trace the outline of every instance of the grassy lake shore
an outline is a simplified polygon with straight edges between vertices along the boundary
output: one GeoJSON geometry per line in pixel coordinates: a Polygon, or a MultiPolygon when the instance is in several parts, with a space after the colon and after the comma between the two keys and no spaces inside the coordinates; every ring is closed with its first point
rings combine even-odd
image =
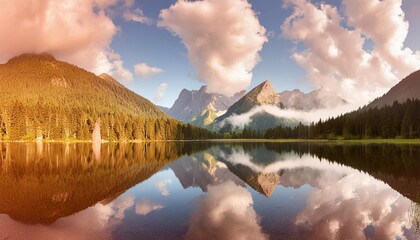
{"type": "Polygon", "coordinates": [[[348,143],[369,144],[381,144],[385,143],[394,144],[420,144],[420,139],[369,139],[351,140],[347,140],[341,139],[337,140],[319,139],[212,139],[210,140],[206,140],[204,141],[221,142],[277,142],[281,143],[298,142],[321,143],[332,143],[341,144],[348,143]]]}
{"type": "MultiPolygon", "coordinates": [[[[100,143],[139,143],[162,142],[239,142],[265,142],[292,143],[296,142],[315,143],[326,143],[343,144],[347,143],[368,144],[386,144],[384,143],[393,144],[420,144],[420,139],[368,139],[348,140],[340,139],[336,140],[320,139],[198,139],[196,140],[140,140],[118,141],[106,141],[104,140],[100,143]]],[[[33,140],[24,140],[16,141],[0,140],[0,143],[92,143],[92,141],[86,140],[44,140],[41,142],[33,140]]]]}

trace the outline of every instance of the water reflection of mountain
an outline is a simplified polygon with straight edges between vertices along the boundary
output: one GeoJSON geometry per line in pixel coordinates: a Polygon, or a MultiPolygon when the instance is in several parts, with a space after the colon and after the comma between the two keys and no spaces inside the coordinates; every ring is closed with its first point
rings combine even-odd
{"type": "Polygon", "coordinates": [[[0,213],[8,214],[13,219],[28,223],[51,223],[62,217],[71,215],[99,202],[105,204],[110,202],[131,187],[145,180],[161,169],[169,162],[178,158],[186,153],[192,153],[207,146],[198,144],[192,146],[188,144],[166,142],[165,143],[129,144],[103,144],[98,148],[89,144],[72,144],[0,143],[0,193],[1,197],[0,206],[0,213]]]}
{"type": "MultiPolygon", "coordinates": [[[[219,143],[202,153],[198,153],[169,164],[184,187],[199,187],[208,193],[198,198],[198,207],[192,215],[187,235],[187,239],[203,239],[216,234],[218,239],[232,239],[231,231],[241,229],[234,234],[245,233],[253,239],[264,239],[264,233],[275,233],[269,237],[284,239],[415,239],[412,234],[416,231],[418,215],[413,215],[411,208],[416,205],[420,176],[414,173],[419,167],[419,146],[399,145],[380,146],[376,145],[339,145],[296,143],[291,144],[251,143],[239,144],[219,143]],[[278,231],[278,224],[283,222],[274,208],[268,211],[266,206],[261,206],[261,201],[267,204],[278,199],[282,192],[265,201],[258,198],[252,198],[249,192],[237,185],[245,183],[265,196],[270,197],[274,191],[280,191],[284,188],[309,189],[305,199],[305,205],[293,218],[291,227],[299,230],[288,230],[280,236],[275,235],[278,231]],[[251,207],[256,199],[260,202],[258,207],[259,211],[251,207]],[[233,175],[244,182],[232,184],[233,175]],[[222,178],[214,172],[221,170],[225,173],[222,178]],[[262,214],[262,222],[258,221],[258,214],[262,214]],[[240,226],[247,226],[248,232],[240,226]]],[[[298,201],[299,193],[291,195],[298,201]]]]}
{"type": "Polygon", "coordinates": [[[240,186],[244,186],[245,183],[266,196],[270,196],[279,182],[280,181],[279,174],[275,173],[260,173],[253,170],[242,164],[233,165],[231,161],[226,161],[226,155],[232,159],[239,157],[238,162],[245,160],[238,156],[234,155],[239,151],[246,152],[249,160],[254,164],[261,165],[274,163],[288,157],[289,150],[284,148],[284,152],[269,151],[260,143],[246,143],[244,144],[236,144],[232,145],[218,144],[204,152],[195,154],[191,156],[181,158],[177,161],[170,164],[169,166],[175,174],[184,188],[193,187],[198,187],[203,191],[207,191],[208,186],[215,185],[226,182],[230,180],[240,186]]]}
{"type": "Polygon", "coordinates": [[[388,144],[372,145],[360,145],[362,144],[351,145],[300,143],[253,143],[231,144],[220,144],[216,150],[212,151],[216,159],[225,163],[231,172],[232,172],[253,188],[266,196],[270,196],[278,184],[288,187],[296,185],[296,181],[293,183],[288,180],[295,179],[304,177],[309,175],[314,176],[321,176],[327,169],[318,169],[311,165],[309,161],[302,163],[302,159],[306,157],[324,159],[328,161],[338,163],[368,173],[372,176],[383,181],[408,198],[415,200],[420,191],[420,146],[416,145],[394,145],[388,144]]]}
{"type": "MultiPolygon", "coordinates": [[[[341,144],[287,143],[215,143],[213,147],[204,152],[185,157],[169,165],[184,188],[197,186],[206,192],[208,186],[225,182],[229,180],[233,181],[238,185],[246,184],[267,197],[271,196],[278,184],[287,187],[299,187],[304,184],[314,185],[314,178],[325,176],[325,172],[332,169],[319,169],[311,165],[309,160],[302,164],[302,158],[316,158],[344,165],[368,173],[372,176],[383,181],[408,198],[415,200],[417,195],[420,191],[420,160],[420,146],[413,145],[371,144],[367,145],[357,144],[341,144]]],[[[345,173],[339,173],[343,177],[345,173]]]]}
{"type": "Polygon", "coordinates": [[[207,192],[208,186],[210,185],[214,185],[226,182],[230,180],[240,186],[245,186],[244,182],[240,180],[237,176],[230,171],[223,162],[218,161],[210,154],[206,152],[202,152],[192,155],[194,156],[186,156],[181,158],[175,162],[169,164],[169,169],[170,167],[180,182],[184,189],[190,187],[199,187],[203,192],[207,192]]]}

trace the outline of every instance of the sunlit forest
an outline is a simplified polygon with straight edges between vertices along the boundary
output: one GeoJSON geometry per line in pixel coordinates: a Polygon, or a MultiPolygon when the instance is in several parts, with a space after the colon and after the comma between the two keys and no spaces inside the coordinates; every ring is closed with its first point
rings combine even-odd
{"type": "Polygon", "coordinates": [[[35,55],[27,54],[11,59],[8,63],[0,65],[0,102],[0,140],[90,140],[96,123],[100,124],[102,139],[111,141],[118,140],[162,140],[185,139],[198,139],[214,137],[215,135],[209,131],[188,125],[167,117],[163,112],[148,100],[132,92],[110,76],[105,74],[99,76],[70,64],[55,60],[51,55],[35,55]]]}
{"type": "Polygon", "coordinates": [[[62,107],[38,103],[34,105],[25,105],[20,102],[15,102],[11,106],[1,106],[0,123],[0,140],[34,140],[38,139],[49,140],[88,140],[92,139],[92,133],[97,122],[100,124],[100,130],[102,139],[110,141],[123,140],[164,140],[187,139],[202,139],[213,138],[218,135],[210,131],[177,121],[168,117],[144,117],[137,115],[133,115],[118,111],[111,113],[102,113],[87,109],[62,107]]]}

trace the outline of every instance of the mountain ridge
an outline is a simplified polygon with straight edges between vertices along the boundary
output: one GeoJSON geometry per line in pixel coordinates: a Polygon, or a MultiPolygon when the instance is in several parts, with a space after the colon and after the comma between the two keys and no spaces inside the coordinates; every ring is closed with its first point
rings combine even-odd
{"type": "Polygon", "coordinates": [[[420,69],[410,74],[390,89],[387,93],[371,102],[371,103],[367,105],[367,109],[368,108],[382,107],[386,105],[392,105],[396,101],[400,103],[404,103],[408,99],[420,99],[420,69]]]}
{"type": "Polygon", "coordinates": [[[124,86],[107,74],[103,74],[98,76],[74,65],[61,61],[57,60],[50,54],[24,54],[10,59],[6,64],[0,64],[0,83],[2,86],[0,89],[0,99],[3,103],[7,103],[11,99],[19,101],[35,103],[39,101],[48,102],[49,104],[58,105],[63,104],[81,107],[86,105],[86,103],[94,102],[97,108],[112,112],[118,109],[134,114],[144,114],[150,116],[160,117],[165,115],[161,110],[148,100],[138,95],[124,86]],[[18,89],[15,91],[10,91],[10,89],[18,89]]]}
{"type": "Polygon", "coordinates": [[[26,140],[30,141],[57,140],[91,140],[94,129],[100,130],[100,139],[110,141],[195,139],[212,137],[213,133],[180,122],[167,116],[164,112],[148,100],[130,90],[106,73],[98,76],[86,70],[65,62],[57,60],[50,54],[24,54],[13,58],[4,64],[0,64],[0,114],[0,140],[13,141],[26,140]]]}
{"type": "Polygon", "coordinates": [[[235,115],[239,115],[245,113],[249,111],[253,108],[257,106],[266,105],[274,105],[280,107],[282,107],[279,94],[275,91],[271,83],[267,80],[254,88],[248,93],[236,102],[228,109],[226,113],[216,119],[215,122],[220,122],[229,117],[235,115]]]}
{"type": "Polygon", "coordinates": [[[227,97],[223,95],[219,94],[207,93],[207,86],[203,86],[198,90],[192,90],[182,89],[178,97],[171,108],[165,112],[174,118],[184,122],[193,124],[197,126],[205,126],[213,122],[213,121],[220,113],[225,111],[235,102],[245,94],[245,90],[237,93],[231,97],[227,97]]]}
{"type": "Polygon", "coordinates": [[[308,93],[305,93],[298,89],[295,89],[291,91],[286,90],[279,93],[283,106],[287,109],[292,109],[304,111],[310,111],[316,109],[332,107],[336,106],[337,104],[342,105],[348,102],[333,93],[324,91],[320,88],[321,89],[314,90],[308,93]]]}

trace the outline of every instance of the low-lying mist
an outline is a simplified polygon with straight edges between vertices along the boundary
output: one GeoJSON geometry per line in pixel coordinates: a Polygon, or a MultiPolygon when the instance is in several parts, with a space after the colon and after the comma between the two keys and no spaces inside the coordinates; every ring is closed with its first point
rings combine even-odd
{"type": "Polygon", "coordinates": [[[337,116],[341,114],[355,110],[360,106],[352,104],[346,104],[330,108],[325,108],[308,111],[305,111],[293,109],[282,109],[276,106],[272,105],[263,105],[255,107],[248,112],[238,115],[234,115],[224,120],[221,124],[222,125],[229,123],[233,125],[235,129],[236,128],[242,129],[249,125],[252,120],[253,116],[266,113],[276,117],[291,120],[305,124],[309,124],[312,122],[316,122],[320,120],[325,120],[331,117],[337,116]]]}

